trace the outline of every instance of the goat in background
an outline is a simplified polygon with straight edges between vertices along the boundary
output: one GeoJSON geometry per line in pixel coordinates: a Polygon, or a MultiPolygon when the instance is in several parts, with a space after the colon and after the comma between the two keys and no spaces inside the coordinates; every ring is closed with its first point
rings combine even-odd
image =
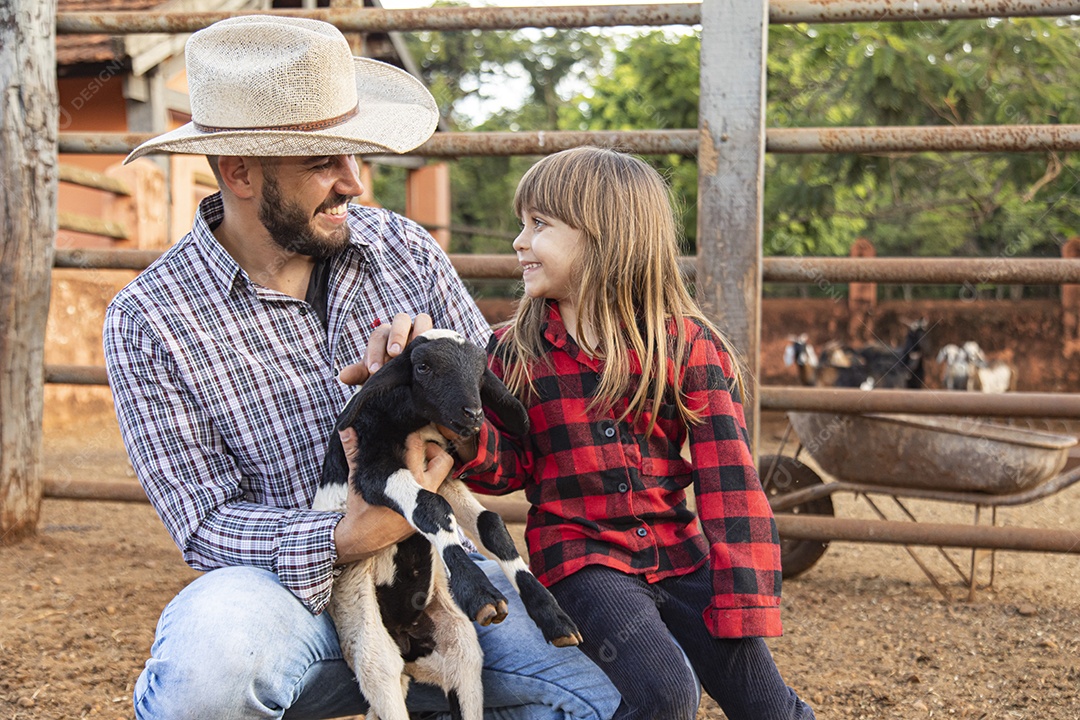
{"type": "Polygon", "coordinates": [[[800,381],[805,386],[857,387],[866,390],[876,388],[925,388],[924,345],[928,330],[927,319],[909,322],[904,341],[898,349],[881,343],[854,348],[832,340],[824,346],[819,360],[806,334],[789,337],[784,357],[785,365],[797,367],[800,381]]]}

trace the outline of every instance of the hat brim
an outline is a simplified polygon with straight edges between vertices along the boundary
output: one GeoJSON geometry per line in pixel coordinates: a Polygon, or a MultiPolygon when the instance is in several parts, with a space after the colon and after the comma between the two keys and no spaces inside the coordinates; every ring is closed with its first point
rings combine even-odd
{"type": "Polygon", "coordinates": [[[284,130],[233,130],[218,132],[202,132],[192,122],[144,142],[128,155],[123,164],[151,153],[173,153],[261,157],[401,153],[408,152],[428,140],[438,126],[439,110],[430,93],[419,80],[399,68],[376,60],[353,57],[359,110],[356,116],[338,125],[316,131],[284,130]]]}

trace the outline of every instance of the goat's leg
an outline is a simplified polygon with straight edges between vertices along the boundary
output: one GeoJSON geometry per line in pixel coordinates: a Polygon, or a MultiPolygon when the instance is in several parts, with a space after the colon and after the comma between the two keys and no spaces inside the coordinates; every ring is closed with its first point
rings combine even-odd
{"type": "Polygon", "coordinates": [[[500,567],[521,597],[530,616],[539,628],[547,641],[558,647],[578,645],[582,640],[580,633],[571,618],[563,611],[549,591],[534,577],[521,557],[500,515],[483,507],[461,481],[451,478],[443,482],[439,489],[439,494],[448,500],[461,523],[479,539],[484,548],[493,554],[500,567]]]}
{"type": "Polygon", "coordinates": [[[328,610],[335,624],[344,658],[357,678],[361,692],[370,704],[368,718],[378,717],[382,720],[409,720],[405,699],[409,679],[404,673],[404,663],[398,647],[384,626],[376,595],[376,590],[370,561],[361,561],[345,568],[335,582],[328,610]]]}
{"type": "Polygon", "coordinates": [[[482,625],[501,622],[506,616],[508,606],[505,597],[497,590],[484,573],[469,557],[458,536],[456,520],[449,502],[437,494],[427,490],[418,483],[409,470],[403,468],[386,477],[382,493],[393,503],[392,507],[405,517],[409,523],[427,538],[436,549],[447,573],[450,592],[454,599],[466,614],[482,625]]]}
{"type": "Polygon", "coordinates": [[[481,678],[483,655],[474,629],[468,617],[458,608],[450,594],[443,572],[434,572],[431,596],[426,612],[432,621],[435,631],[436,646],[434,652],[408,664],[407,669],[416,681],[433,684],[443,689],[450,703],[451,716],[456,720],[481,720],[483,713],[483,694],[481,678]]]}

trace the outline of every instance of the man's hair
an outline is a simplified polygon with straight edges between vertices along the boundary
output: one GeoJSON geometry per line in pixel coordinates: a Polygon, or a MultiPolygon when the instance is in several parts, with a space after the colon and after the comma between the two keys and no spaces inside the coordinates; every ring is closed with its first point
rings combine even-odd
{"type": "MultiPolygon", "coordinates": [[[[574,282],[579,328],[570,328],[586,353],[606,360],[592,406],[608,408],[626,392],[634,393],[623,416],[639,417],[650,401],[658,408],[667,388],[678,381],[678,369],[685,359],[687,349],[684,317],[696,320],[723,342],[722,336],[704,316],[684,284],[678,264],[681,229],[673,212],[669,186],[656,170],[640,159],[620,152],[593,147],[580,147],[550,155],[530,168],[519,183],[514,200],[514,211],[520,219],[530,212],[551,216],[582,232],[574,282]],[[640,358],[643,382],[631,388],[630,350],[640,358]],[[580,330],[584,324],[595,330],[597,341],[594,347],[580,330]],[[676,374],[669,379],[667,357],[673,360],[676,374]],[[673,347],[669,347],[668,329],[675,334],[673,347]]],[[[524,398],[532,388],[530,366],[544,356],[542,330],[547,300],[522,296],[516,314],[499,343],[510,361],[505,380],[513,392],[524,398]]],[[[688,423],[700,420],[699,413],[688,407],[676,384],[674,396],[680,414],[688,423]]],[[[739,377],[737,356],[730,351],[735,373],[739,377]]]]}
{"type": "Polygon", "coordinates": [[[219,190],[224,190],[226,189],[221,172],[219,167],[218,162],[220,156],[216,155],[205,155],[206,159],[217,182],[219,190]]]}

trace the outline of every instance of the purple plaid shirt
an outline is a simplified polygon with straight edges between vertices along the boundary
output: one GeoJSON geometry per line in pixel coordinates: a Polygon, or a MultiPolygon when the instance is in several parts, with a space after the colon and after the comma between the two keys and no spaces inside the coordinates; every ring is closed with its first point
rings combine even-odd
{"type": "Polygon", "coordinates": [[[420,226],[388,211],[350,205],[351,244],[331,262],[326,328],[308,303],[266,288],[240,268],[210,232],[224,217],[219,194],[202,201],[192,231],[117,295],[107,310],[104,331],[106,361],[122,435],[135,470],[149,498],[190,566],[203,571],[230,565],[253,565],[271,570],[313,613],[321,612],[329,598],[336,559],[332,534],[341,514],[310,510],[333,420],[354,390],[335,379],[342,367],[361,361],[371,329],[399,312],[431,314],[436,327],[452,328],[483,346],[491,332],[442,250],[420,226]]]}

